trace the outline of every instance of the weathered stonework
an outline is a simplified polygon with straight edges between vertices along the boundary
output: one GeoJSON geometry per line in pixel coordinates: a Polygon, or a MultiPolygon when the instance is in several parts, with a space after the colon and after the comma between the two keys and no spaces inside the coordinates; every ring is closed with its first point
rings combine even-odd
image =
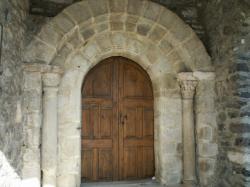
{"type": "Polygon", "coordinates": [[[215,106],[217,111],[218,134],[215,136],[219,143],[218,155],[218,160],[216,163],[216,169],[218,178],[213,178],[209,179],[208,184],[212,185],[212,181],[216,181],[214,185],[219,187],[244,186],[249,186],[249,163],[248,159],[250,156],[248,151],[249,147],[248,141],[250,121],[249,120],[249,65],[250,54],[249,53],[250,40],[249,35],[250,28],[249,24],[250,12],[250,8],[248,4],[243,1],[233,1],[222,1],[218,3],[217,1],[203,2],[203,6],[202,13],[206,27],[208,38],[208,50],[210,51],[216,71],[216,102],[215,106]]]}
{"type": "Polygon", "coordinates": [[[3,41],[1,45],[2,49],[0,64],[0,152],[1,156],[0,163],[0,186],[5,186],[2,182],[7,180],[8,178],[13,179],[12,176],[20,177],[23,165],[23,149],[25,146],[25,138],[23,135],[23,126],[25,117],[22,105],[23,98],[22,95],[22,81],[23,77],[21,65],[23,58],[24,43],[25,37],[26,26],[24,23],[28,13],[28,1],[24,0],[23,1],[15,0],[9,1],[5,0],[1,0],[0,5],[0,23],[3,28],[3,41]],[[5,170],[5,166],[10,169],[5,170]]]}

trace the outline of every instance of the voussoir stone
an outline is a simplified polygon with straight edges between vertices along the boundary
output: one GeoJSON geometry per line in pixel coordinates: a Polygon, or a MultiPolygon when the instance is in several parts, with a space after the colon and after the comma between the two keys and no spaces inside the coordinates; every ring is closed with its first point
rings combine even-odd
{"type": "Polygon", "coordinates": [[[95,1],[91,0],[88,0],[88,3],[90,8],[93,13],[94,18],[95,17],[103,14],[107,14],[108,12],[108,0],[99,0],[95,1]]]}
{"type": "Polygon", "coordinates": [[[125,12],[125,8],[127,3],[127,0],[109,0],[110,11],[113,12],[125,12]]]}
{"type": "Polygon", "coordinates": [[[138,16],[142,15],[143,11],[143,4],[146,2],[142,0],[135,0],[137,1],[133,0],[128,0],[128,4],[127,11],[128,13],[134,15],[138,15],[138,16]]]}
{"type": "Polygon", "coordinates": [[[75,23],[63,12],[57,16],[53,19],[53,23],[57,25],[61,30],[62,31],[65,33],[68,33],[73,27],[74,29],[75,23]]]}
{"type": "Polygon", "coordinates": [[[179,19],[177,15],[170,11],[165,9],[160,16],[160,18],[158,22],[159,24],[163,26],[167,29],[169,29],[174,25],[175,21],[179,19]]]}
{"type": "Polygon", "coordinates": [[[152,31],[149,35],[149,39],[150,39],[155,42],[159,42],[164,36],[166,34],[166,30],[162,27],[158,26],[155,26],[152,31]]]}
{"type": "Polygon", "coordinates": [[[92,17],[90,10],[88,9],[88,5],[86,1],[82,1],[84,2],[77,3],[70,6],[69,8],[65,9],[65,12],[69,14],[72,19],[76,21],[76,23],[80,24],[81,23],[85,21],[86,21],[92,17]]]}
{"type": "Polygon", "coordinates": [[[55,27],[57,26],[53,24],[47,24],[46,27],[44,27],[41,31],[38,36],[41,40],[55,47],[56,48],[58,44],[61,40],[63,36],[63,34],[59,32],[59,29],[55,27]]]}
{"type": "Polygon", "coordinates": [[[143,13],[143,17],[144,17],[153,21],[156,21],[158,18],[161,12],[162,8],[163,7],[155,3],[147,3],[144,14],[143,13]]]}
{"type": "Polygon", "coordinates": [[[56,48],[48,44],[47,44],[39,39],[34,39],[34,41],[27,47],[27,51],[24,57],[26,62],[33,62],[34,60],[38,60],[44,63],[49,64],[53,58],[56,52],[56,48]],[[34,47],[35,46],[37,47],[34,47]]]}

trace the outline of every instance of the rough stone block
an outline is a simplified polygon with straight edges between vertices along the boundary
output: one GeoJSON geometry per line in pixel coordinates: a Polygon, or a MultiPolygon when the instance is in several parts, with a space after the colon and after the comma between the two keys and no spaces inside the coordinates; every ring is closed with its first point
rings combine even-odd
{"type": "Polygon", "coordinates": [[[31,91],[26,91],[24,94],[23,104],[27,111],[31,112],[34,111],[40,111],[41,109],[41,94],[42,94],[41,92],[37,92],[34,90],[29,90],[31,91]]]}
{"type": "Polygon", "coordinates": [[[211,113],[215,111],[215,108],[214,97],[196,97],[195,100],[196,98],[195,104],[196,102],[196,107],[195,109],[196,113],[211,113]]]}
{"type": "Polygon", "coordinates": [[[149,38],[150,39],[154,42],[158,42],[163,38],[166,33],[166,30],[163,28],[159,26],[155,26],[152,32],[150,33],[149,38]]]}
{"type": "Polygon", "coordinates": [[[34,128],[30,129],[27,129],[26,132],[27,143],[28,147],[30,147],[37,148],[38,150],[40,143],[40,128],[34,128]]]}
{"type": "Polygon", "coordinates": [[[96,17],[95,16],[94,22],[95,24],[99,24],[104,22],[108,22],[110,18],[112,15],[106,14],[102,15],[100,15],[96,17]]]}
{"type": "Polygon", "coordinates": [[[57,55],[54,59],[53,62],[54,65],[59,65],[59,66],[65,63],[67,59],[72,52],[73,51],[71,47],[68,46],[70,45],[64,45],[60,50],[57,55]]]}
{"type": "Polygon", "coordinates": [[[109,0],[110,11],[113,12],[124,12],[125,10],[126,5],[125,7],[126,3],[127,5],[127,0],[109,0]]]}
{"type": "Polygon", "coordinates": [[[212,127],[208,126],[206,126],[204,127],[199,129],[198,135],[199,139],[208,140],[208,141],[212,141],[214,134],[213,136],[213,131],[212,127]]]}
{"type": "Polygon", "coordinates": [[[126,43],[127,45],[127,49],[135,54],[139,54],[137,55],[143,54],[144,51],[146,47],[141,41],[135,39],[131,39],[129,38],[126,43]]]}
{"type": "Polygon", "coordinates": [[[218,153],[218,145],[214,143],[206,143],[202,142],[204,143],[199,143],[199,155],[205,157],[215,157],[218,153]]]}
{"type": "Polygon", "coordinates": [[[88,28],[86,29],[81,31],[81,33],[84,39],[87,40],[92,37],[95,33],[95,30],[92,28],[88,28]]]}
{"type": "Polygon", "coordinates": [[[125,23],[125,30],[129,32],[134,32],[136,27],[136,24],[130,23],[125,23]]]}
{"type": "Polygon", "coordinates": [[[142,0],[135,0],[137,1],[133,0],[128,0],[128,4],[127,11],[129,14],[138,15],[138,16],[142,14],[143,10],[143,4],[146,2],[142,0]]]}
{"type": "Polygon", "coordinates": [[[90,59],[98,55],[99,53],[99,49],[97,44],[95,43],[91,43],[89,44],[81,51],[84,57],[86,57],[90,59]]]}
{"type": "Polygon", "coordinates": [[[168,10],[164,10],[162,14],[160,15],[159,24],[166,28],[167,30],[171,28],[172,27],[174,23],[173,24],[173,20],[177,20],[179,19],[175,14],[168,10]]]}
{"type": "Polygon", "coordinates": [[[33,90],[34,89],[38,91],[42,89],[41,74],[40,72],[25,72],[24,75],[24,84],[23,88],[26,90],[31,90],[31,89],[33,90]]]}
{"type": "Polygon", "coordinates": [[[163,7],[157,4],[158,3],[153,3],[149,2],[151,3],[147,3],[145,11],[143,17],[144,17],[151,20],[156,21],[159,16],[161,12],[163,7]]]}
{"type": "Polygon", "coordinates": [[[174,23],[173,24],[173,25],[169,31],[171,32],[171,33],[175,38],[178,42],[181,42],[190,37],[194,34],[193,33],[192,29],[181,20],[179,19],[181,18],[176,18],[174,23]]]}
{"type": "Polygon", "coordinates": [[[109,1],[105,0],[97,0],[99,1],[88,0],[89,7],[90,7],[94,15],[94,17],[99,16],[97,15],[107,14],[108,12],[108,6],[107,2],[109,1]]]}
{"type": "Polygon", "coordinates": [[[248,164],[250,163],[250,154],[248,153],[241,152],[235,151],[229,151],[228,150],[227,155],[228,158],[231,162],[236,163],[241,165],[248,164]]]}
{"type": "Polygon", "coordinates": [[[46,64],[49,64],[53,58],[56,53],[56,48],[37,39],[36,39],[31,43],[32,44],[28,46],[24,57],[26,62],[34,62],[34,60],[37,60],[42,62],[46,64]],[[34,47],[35,46],[37,47],[34,47]]]}
{"type": "Polygon", "coordinates": [[[100,33],[108,30],[109,29],[109,25],[108,22],[106,23],[104,23],[96,25],[96,28],[95,29],[97,33],[100,33]]]}
{"type": "Polygon", "coordinates": [[[62,174],[64,175],[59,175],[57,178],[57,182],[58,186],[63,187],[67,187],[74,186],[74,187],[78,186],[78,179],[77,177],[79,176],[72,174],[62,174]]]}
{"type": "Polygon", "coordinates": [[[59,27],[61,31],[65,32],[63,33],[67,33],[73,28],[74,28],[75,25],[73,21],[63,12],[57,16],[53,19],[53,23],[59,27]]]}
{"type": "MultiPolygon", "coordinates": [[[[91,13],[88,8],[87,3],[86,1],[82,1],[84,2],[77,3],[70,6],[69,8],[65,9],[65,13],[66,11],[76,22],[77,23],[79,24],[85,21],[86,21],[92,17],[91,13]]],[[[98,5],[97,7],[99,7],[98,5]]]]}
{"type": "Polygon", "coordinates": [[[39,38],[46,43],[47,43],[55,47],[56,48],[61,40],[62,40],[63,34],[59,32],[55,25],[51,23],[49,24],[47,24],[41,31],[38,35],[38,39],[39,38]]]}
{"type": "Polygon", "coordinates": [[[203,45],[196,35],[192,35],[194,36],[188,40],[184,43],[183,44],[183,48],[186,50],[190,57],[191,58],[187,59],[191,69],[194,71],[205,71],[203,72],[211,71],[209,72],[213,71],[213,67],[211,65],[211,60],[205,49],[203,45]]]}
{"type": "Polygon", "coordinates": [[[150,30],[151,29],[151,25],[147,24],[138,24],[137,27],[137,32],[141,35],[146,36],[150,30]]]}
{"type": "Polygon", "coordinates": [[[111,35],[110,38],[110,39],[112,43],[113,48],[120,49],[124,49],[126,44],[126,38],[123,34],[119,33],[115,33],[111,35]]]}
{"type": "Polygon", "coordinates": [[[124,29],[124,24],[120,22],[111,22],[110,25],[111,31],[120,31],[124,29]]]}
{"type": "Polygon", "coordinates": [[[168,54],[172,49],[173,51],[174,47],[170,42],[167,41],[169,40],[163,39],[160,43],[160,45],[159,45],[162,51],[166,54],[168,54]]]}
{"type": "MultiPolygon", "coordinates": [[[[60,146],[59,144],[60,150],[60,154],[61,158],[65,158],[69,159],[70,158],[72,159],[78,156],[80,157],[80,152],[82,152],[78,149],[82,146],[80,146],[80,133],[78,132],[79,133],[75,132],[78,134],[75,134],[71,137],[64,137],[60,138],[60,146]],[[79,138],[77,138],[78,136],[79,138]]],[[[65,136],[64,133],[63,136],[65,136]]],[[[75,166],[75,163],[74,164],[75,166]]]]}
{"type": "Polygon", "coordinates": [[[26,149],[24,153],[23,158],[25,163],[29,162],[29,163],[33,162],[31,163],[38,163],[36,164],[40,163],[40,149],[26,149]]]}

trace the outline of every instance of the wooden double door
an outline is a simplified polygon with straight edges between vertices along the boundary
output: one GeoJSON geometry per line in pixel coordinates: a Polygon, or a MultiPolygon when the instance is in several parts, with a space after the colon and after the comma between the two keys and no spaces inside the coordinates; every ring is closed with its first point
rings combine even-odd
{"type": "Polygon", "coordinates": [[[151,82],[146,72],[140,67],[132,61],[122,57],[111,57],[101,62],[88,73],[83,84],[82,91],[82,160],[81,166],[82,172],[81,176],[83,181],[101,181],[124,180],[130,180],[150,177],[154,176],[154,128],[153,95],[151,82]]]}

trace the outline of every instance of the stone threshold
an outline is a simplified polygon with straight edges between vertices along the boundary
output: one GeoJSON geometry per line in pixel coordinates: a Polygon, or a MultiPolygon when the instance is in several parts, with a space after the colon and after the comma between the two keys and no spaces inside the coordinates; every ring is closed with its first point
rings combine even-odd
{"type": "Polygon", "coordinates": [[[159,184],[157,181],[149,179],[145,179],[145,180],[126,181],[122,181],[108,182],[95,182],[83,183],[82,182],[81,187],[188,187],[184,185],[167,186],[159,184]]]}

